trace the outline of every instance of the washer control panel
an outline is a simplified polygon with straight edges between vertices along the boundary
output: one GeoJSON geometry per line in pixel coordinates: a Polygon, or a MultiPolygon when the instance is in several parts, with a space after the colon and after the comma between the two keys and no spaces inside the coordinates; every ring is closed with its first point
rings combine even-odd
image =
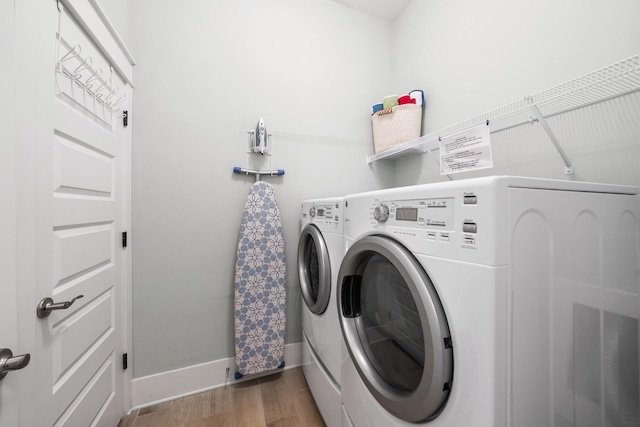
{"type": "Polygon", "coordinates": [[[461,197],[443,197],[405,200],[390,200],[376,199],[370,206],[370,223],[375,227],[382,227],[385,231],[406,239],[415,238],[422,242],[429,242],[448,245],[452,245],[466,249],[476,250],[478,246],[478,232],[479,228],[477,215],[478,197],[475,193],[466,193],[461,197]]]}
{"type": "Polygon", "coordinates": [[[454,198],[429,198],[431,199],[391,201],[381,201],[375,204],[372,208],[372,218],[375,223],[403,227],[417,227],[442,231],[450,231],[454,230],[454,198]]]}

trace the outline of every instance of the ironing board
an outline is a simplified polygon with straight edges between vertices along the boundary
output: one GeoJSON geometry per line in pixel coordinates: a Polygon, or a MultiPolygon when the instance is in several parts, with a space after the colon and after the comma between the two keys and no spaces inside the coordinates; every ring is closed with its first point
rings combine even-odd
{"type": "Polygon", "coordinates": [[[276,203],[274,188],[268,182],[258,181],[252,186],[246,201],[241,223],[235,273],[235,289],[234,308],[236,379],[246,375],[259,373],[284,367],[284,344],[286,319],[285,310],[286,298],[284,244],[280,213],[276,203]]]}

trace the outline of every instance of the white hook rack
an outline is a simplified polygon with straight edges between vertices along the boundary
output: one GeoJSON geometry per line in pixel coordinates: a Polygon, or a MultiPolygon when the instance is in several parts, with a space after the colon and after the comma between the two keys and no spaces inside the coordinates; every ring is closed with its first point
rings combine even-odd
{"type": "Polygon", "coordinates": [[[93,59],[89,56],[82,57],[82,47],[78,43],[70,47],[70,43],[63,42],[61,30],[62,24],[62,17],[64,9],[63,5],[57,0],[58,18],[58,25],[56,41],[56,72],[69,80],[79,88],[99,105],[103,106],[109,113],[116,113],[121,110],[119,106],[126,98],[126,92],[118,97],[121,88],[113,85],[113,66],[108,67],[112,77],[103,77],[103,69],[93,65],[93,59]],[[60,50],[64,43],[67,47],[67,52],[60,56],[60,50]],[[74,63],[75,68],[71,69],[74,63]]]}
{"type": "Polygon", "coordinates": [[[106,108],[113,113],[120,111],[119,105],[126,99],[126,94],[123,94],[117,98],[113,99],[118,95],[120,89],[118,86],[114,87],[111,78],[102,78],[102,68],[93,69],[93,61],[91,57],[81,57],[81,46],[77,43],[58,60],[56,67],[57,72],[74,83],[98,103],[106,108]],[[72,71],[65,63],[75,58],[79,64],[72,71]],[[94,84],[100,84],[94,90],[94,84]]]}

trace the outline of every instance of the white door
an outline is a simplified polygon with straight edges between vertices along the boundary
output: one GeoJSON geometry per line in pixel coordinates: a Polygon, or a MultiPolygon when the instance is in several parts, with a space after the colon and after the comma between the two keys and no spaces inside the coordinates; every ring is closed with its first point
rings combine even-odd
{"type": "Polygon", "coordinates": [[[51,248],[51,277],[41,283],[42,297],[52,297],[55,302],[70,301],[82,294],[82,298],[65,310],[55,311],[47,318],[41,320],[43,351],[39,361],[43,373],[51,374],[52,421],[61,426],[116,425],[123,412],[122,391],[122,287],[121,206],[122,146],[121,125],[109,130],[80,114],[64,102],[54,102],[54,131],[51,137],[53,156],[52,212],[48,236],[42,236],[42,242],[51,248]],[[105,418],[111,422],[95,424],[96,419],[105,418]]]}
{"type": "MultiPolygon", "coordinates": [[[[15,352],[19,351],[17,335],[17,309],[15,251],[15,207],[14,164],[15,160],[13,111],[11,107],[13,99],[13,66],[0,66],[0,121],[0,128],[2,135],[0,142],[0,196],[2,200],[0,207],[0,263],[0,349],[7,348],[15,352]]],[[[21,372],[11,372],[0,383],[0,426],[16,426],[18,417],[17,396],[17,387],[21,372]]],[[[10,65],[13,61],[13,0],[0,0],[0,57],[10,65]]]]}
{"type": "Polygon", "coordinates": [[[33,390],[32,398],[18,400],[17,425],[10,419],[6,426],[116,426],[125,410],[122,356],[125,348],[123,314],[122,227],[124,212],[123,158],[127,136],[118,108],[127,109],[129,87],[111,66],[110,55],[99,48],[63,7],[60,15],[54,1],[23,0],[15,3],[16,55],[16,178],[17,265],[17,313],[19,341],[32,342],[30,374],[23,377],[17,372],[10,374],[24,383],[20,390],[33,390]],[[57,303],[70,301],[79,295],[83,296],[66,309],[52,311],[48,317],[36,318],[36,305],[47,296],[57,303]],[[60,27],[60,44],[55,38],[60,27]],[[62,68],[56,66],[63,57],[62,68]]]}

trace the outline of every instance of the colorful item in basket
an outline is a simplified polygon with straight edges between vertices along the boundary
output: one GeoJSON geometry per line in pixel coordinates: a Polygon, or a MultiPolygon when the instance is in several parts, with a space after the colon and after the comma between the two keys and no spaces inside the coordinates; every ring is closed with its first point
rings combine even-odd
{"type": "Polygon", "coordinates": [[[383,105],[384,109],[390,109],[398,105],[399,105],[398,100],[398,96],[396,95],[390,95],[383,98],[383,105]]]}
{"type": "Polygon", "coordinates": [[[383,108],[383,103],[377,103],[372,106],[372,114],[374,114],[379,111],[381,111],[384,107],[383,108]]]}
{"type": "Polygon", "coordinates": [[[409,94],[404,94],[398,98],[399,105],[412,104],[416,104],[416,99],[414,99],[410,98],[409,94]]]}
{"type": "Polygon", "coordinates": [[[409,97],[412,99],[415,99],[415,104],[421,106],[423,105],[424,101],[424,94],[422,90],[414,90],[409,93],[409,97]]]}

